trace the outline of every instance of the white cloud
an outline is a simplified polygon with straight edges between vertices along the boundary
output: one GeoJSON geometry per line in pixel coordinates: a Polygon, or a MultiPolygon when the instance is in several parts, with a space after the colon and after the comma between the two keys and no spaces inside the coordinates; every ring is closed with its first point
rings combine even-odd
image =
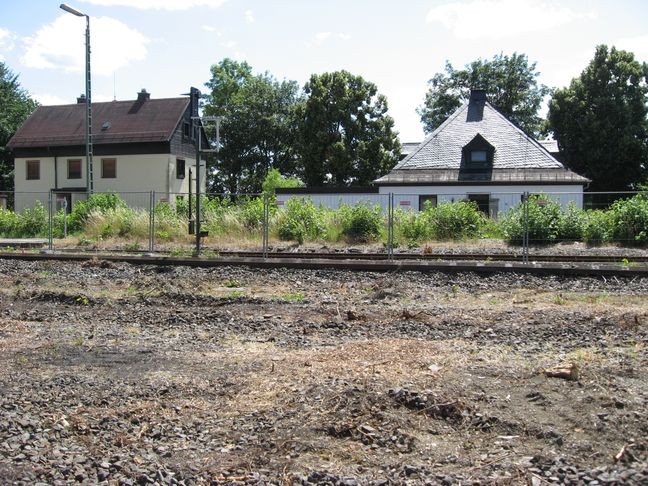
{"type": "Polygon", "coordinates": [[[215,27],[208,25],[204,25],[200,28],[202,28],[202,30],[209,32],[215,32],[217,29],[215,27]]]}
{"type": "Polygon", "coordinates": [[[34,93],[30,95],[42,105],[47,106],[55,105],[72,104],[77,100],[70,100],[62,98],[58,96],[44,93],[34,93]]]}
{"type": "Polygon", "coordinates": [[[648,61],[648,35],[639,35],[641,36],[630,37],[619,39],[613,44],[616,48],[628,51],[634,53],[635,59],[641,62],[648,61]]]}
{"type": "Polygon", "coordinates": [[[228,41],[221,44],[221,45],[226,48],[231,49],[237,46],[237,42],[233,41],[228,41]]]}
{"type": "Polygon", "coordinates": [[[254,14],[252,10],[248,9],[245,13],[245,19],[246,23],[251,24],[255,22],[255,19],[254,14]]]}
{"type": "Polygon", "coordinates": [[[430,24],[439,23],[451,31],[456,38],[463,39],[494,38],[508,37],[528,32],[547,30],[570,22],[579,19],[591,19],[596,18],[596,14],[591,12],[585,13],[578,13],[566,7],[559,6],[554,3],[531,0],[473,0],[463,2],[457,1],[434,7],[428,13],[426,20],[430,24]]]}
{"type": "MultiPolygon", "coordinates": [[[[50,24],[44,26],[32,37],[24,39],[26,50],[20,61],[26,67],[46,69],[62,69],[68,72],[82,72],[85,68],[85,22],[81,19],[64,13],[50,24]]],[[[146,44],[150,41],[144,35],[119,21],[108,17],[98,17],[91,20],[91,68],[94,75],[111,75],[118,69],[134,61],[140,61],[146,58],[147,52],[146,44]]]]}
{"type": "Polygon", "coordinates": [[[351,35],[344,33],[321,32],[320,32],[315,35],[315,46],[319,46],[332,39],[336,38],[340,40],[349,40],[351,37],[351,35]]]}
{"type": "MultiPolygon", "coordinates": [[[[0,28],[0,52],[6,52],[12,51],[14,49],[15,43],[14,44],[15,35],[6,29],[0,28]]],[[[0,53],[0,62],[4,59],[3,55],[0,53]]]]}
{"type": "Polygon", "coordinates": [[[203,7],[216,8],[221,6],[227,0],[80,0],[93,5],[111,7],[130,7],[142,10],[165,10],[170,11],[187,10],[196,7],[203,7]]]}

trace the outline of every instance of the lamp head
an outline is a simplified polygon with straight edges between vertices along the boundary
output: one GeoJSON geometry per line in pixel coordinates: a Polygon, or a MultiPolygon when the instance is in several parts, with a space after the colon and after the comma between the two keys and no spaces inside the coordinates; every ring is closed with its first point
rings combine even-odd
{"type": "Polygon", "coordinates": [[[60,8],[65,11],[79,17],[84,17],[87,15],[75,9],[64,3],[60,4],[60,8]]]}

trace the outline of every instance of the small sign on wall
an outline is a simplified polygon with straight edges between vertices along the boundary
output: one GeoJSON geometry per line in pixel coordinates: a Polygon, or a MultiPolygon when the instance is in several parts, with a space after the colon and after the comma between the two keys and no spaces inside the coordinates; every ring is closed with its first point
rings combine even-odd
{"type": "Polygon", "coordinates": [[[403,200],[399,202],[400,206],[411,206],[411,202],[408,200],[403,200]]]}

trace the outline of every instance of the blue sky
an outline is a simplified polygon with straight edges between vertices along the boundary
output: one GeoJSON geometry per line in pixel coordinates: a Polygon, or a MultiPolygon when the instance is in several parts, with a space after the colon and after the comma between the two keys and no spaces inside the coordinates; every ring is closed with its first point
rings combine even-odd
{"type": "MultiPolygon", "coordinates": [[[[330,0],[326,1],[288,0],[69,0],[69,4],[91,16],[93,101],[132,99],[144,87],[155,98],[178,96],[192,86],[202,89],[210,76],[209,67],[226,57],[248,61],[257,72],[268,71],[278,78],[294,79],[302,85],[312,73],[345,69],[377,84],[380,92],[386,95],[402,141],[418,141],[424,136],[416,110],[425,96],[427,80],[442,69],[447,59],[457,68],[479,57],[490,58],[497,53],[525,52],[541,73],[540,81],[550,86],[563,87],[587,65],[597,44],[604,43],[633,51],[639,60],[648,62],[648,3],[643,0],[424,0],[330,0]]],[[[2,0],[0,7],[0,59],[19,75],[22,86],[43,104],[70,104],[84,89],[84,20],[59,9],[60,0],[2,0]]]]}

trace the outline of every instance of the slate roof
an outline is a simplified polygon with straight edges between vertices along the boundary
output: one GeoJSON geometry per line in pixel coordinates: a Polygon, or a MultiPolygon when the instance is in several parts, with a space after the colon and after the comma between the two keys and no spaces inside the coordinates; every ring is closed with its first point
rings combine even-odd
{"type": "MultiPolygon", "coordinates": [[[[189,97],[177,98],[118,101],[92,103],[93,130],[93,144],[127,143],[132,142],[162,142],[169,141],[189,105],[190,101],[189,97]],[[109,122],[110,126],[106,131],[101,129],[105,122],[109,122]]],[[[7,144],[11,148],[23,148],[77,145],[85,145],[85,103],[79,103],[68,105],[38,107],[7,144]]]]}
{"type": "Polygon", "coordinates": [[[475,100],[471,98],[470,102],[466,103],[458,109],[407,156],[395,166],[392,172],[376,180],[377,184],[435,181],[451,181],[454,173],[454,181],[459,181],[459,171],[462,161],[462,149],[479,134],[495,148],[490,182],[507,181],[560,181],[586,184],[589,180],[570,171],[538,142],[512,123],[486,100],[475,100]]]}

